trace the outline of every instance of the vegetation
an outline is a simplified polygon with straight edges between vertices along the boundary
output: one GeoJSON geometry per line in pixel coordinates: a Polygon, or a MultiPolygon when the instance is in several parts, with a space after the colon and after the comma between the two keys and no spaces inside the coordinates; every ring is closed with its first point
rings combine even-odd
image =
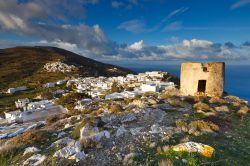
{"type": "Polygon", "coordinates": [[[112,93],[117,92],[121,92],[122,88],[123,87],[119,86],[117,82],[113,82],[113,84],[111,86],[111,91],[112,93]]]}
{"type": "Polygon", "coordinates": [[[59,98],[56,102],[58,105],[62,105],[68,109],[70,110],[74,110],[75,103],[80,100],[85,98],[89,98],[89,96],[87,94],[77,93],[72,92],[68,94],[59,98]]]}
{"type": "Polygon", "coordinates": [[[122,112],[123,110],[122,106],[118,104],[114,103],[113,103],[110,105],[109,112],[113,113],[122,112]]]}

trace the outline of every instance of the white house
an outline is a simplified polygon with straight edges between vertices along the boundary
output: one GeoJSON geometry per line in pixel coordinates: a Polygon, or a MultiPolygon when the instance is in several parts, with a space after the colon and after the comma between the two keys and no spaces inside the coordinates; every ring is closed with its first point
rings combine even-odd
{"type": "Polygon", "coordinates": [[[41,108],[46,108],[55,104],[51,101],[47,100],[42,100],[37,102],[32,102],[27,105],[27,111],[30,110],[41,108]]]}
{"type": "Polygon", "coordinates": [[[7,91],[7,93],[14,94],[16,92],[20,91],[24,91],[28,89],[26,86],[21,86],[19,87],[13,88],[9,88],[7,91]]]}
{"type": "Polygon", "coordinates": [[[19,109],[19,111],[5,112],[4,111],[5,115],[5,119],[10,123],[15,122],[21,122],[22,120],[21,119],[21,115],[22,113],[19,109]]]}
{"type": "Polygon", "coordinates": [[[143,92],[159,92],[159,86],[155,83],[145,83],[147,84],[142,84],[141,87],[140,87],[143,92]]]}
{"type": "Polygon", "coordinates": [[[55,83],[58,85],[62,85],[66,83],[68,81],[64,80],[60,80],[55,83]]]}
{"type": "Polygon", "coordinates": [[[28,103],[30,103],[29,99],[27,98],[23,99],[19,99],[16,101],[15,102],[16,108],[21,108],[26,107],[28,103]]]}
{"type": "Polygon", "coordinates": [[[50,88],[55,87],[55,83],[49,82],[51,83],[47,83],[42,86],[45,88],[50,88]]]}
{"type": "Polygon", "coordinates": [[[109,94],[105,96],[105,100],[118,99],[123,99],[124,98],[123,94],[115,92],[116,93],[109,94]]]}
{"type": "Polygon", "coordinates": [[[6,91],[8,92],[6,93],[13,94],[16,92],[15,88],[10,88],[6,91]]]}

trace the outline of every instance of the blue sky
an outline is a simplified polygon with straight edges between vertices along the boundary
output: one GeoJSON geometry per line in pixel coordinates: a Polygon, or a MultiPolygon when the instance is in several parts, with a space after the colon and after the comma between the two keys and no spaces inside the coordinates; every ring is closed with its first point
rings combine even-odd
{"type": "Polygon", "coordinates": [[[250,0],[122,0],[57,0],[53,1],[49,0],[0,0],[0,48],[22,45],[44,45],[55,46],[70,50],[95,59],[106,60],[188,60],[198,59],[205,60],[249,61],[250,57],[250,14],[250,0]]]}
{"type": "Polygon", "coordinates": [[[249,35],[250,25],[250,5],[247,4],[243,6],[233,9],[230,8],[238,1],[232,0],[188,0],[190,1],[184,0],[169,0],[167,1],[158,1],[158,3],[154,1],[147,1],[142,4],[133,5],[132,9],[126,9],[126,7],[112,8],[109,3],[102,3],[100,6],[96,5],[92,5],[87,8],[88,10],[86,22],[91,25],[98,23],[112,40],[132,43],[142,39],[149,44],[162,44],[168,42],[168,39],[174,36],[183,39],[190,39],[197,38],[209,40],[216,42],[222,42],[231,41],[237,43],[241,43],[244,41],[249,40],[249,35]],[[117,28],[121,23],[131,20],[138,20],[145,24],[143,28],[148,29],[152,28],[173,12],[182,8],[186,8],[187,10],[180,12],[168,19],[157,29],[151,32],[141,32],[133,33],[117,28]],[[171,30],[163,32],[163,27],[175,22],[180,23],[171,30]]]}

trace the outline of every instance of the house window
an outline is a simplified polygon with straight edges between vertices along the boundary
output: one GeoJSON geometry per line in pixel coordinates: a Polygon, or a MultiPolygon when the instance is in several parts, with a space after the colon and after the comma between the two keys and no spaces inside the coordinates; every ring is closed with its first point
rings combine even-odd
{"type": "Polygon", "coordinates": [[[198,83],[198,92],[204,92],[205,94],[206,88],[206,80],[199,80],[198,83]]]}
{"type": "Polygon", "coordinates": [[[203,72],[208,72],[207,67],[203,67],[203,72]]]}

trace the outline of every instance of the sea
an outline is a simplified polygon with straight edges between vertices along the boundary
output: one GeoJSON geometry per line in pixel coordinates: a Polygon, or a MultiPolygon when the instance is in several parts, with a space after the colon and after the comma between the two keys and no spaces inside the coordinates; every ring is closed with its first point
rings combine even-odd
{"type": "MultiPolygon", "coordinates": [[[[226,62],[225,73],[225,91],[230,94],[233,95],[237,96],[246,100],[250,103],[250,64],[227,64],[226,62]]],[[[114,62],[107,62],[109,63],[123,67],[128,68],[136,72],[155,71],[165,71],[180,77],[180,68],[181,62],[176,61],[172,62],[158,61],[132,61],[126,62],[120,61],[116,61],[114,62]]]]}

